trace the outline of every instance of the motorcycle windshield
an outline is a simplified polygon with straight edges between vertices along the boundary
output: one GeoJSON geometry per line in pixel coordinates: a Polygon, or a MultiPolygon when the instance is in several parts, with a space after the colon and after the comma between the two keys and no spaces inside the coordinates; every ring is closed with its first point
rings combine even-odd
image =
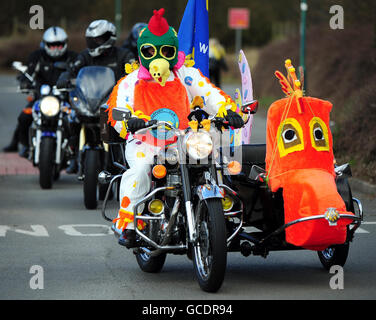
{"type": "Polygon", "coordinates": [[[93,113],[99,108],[99,107],[104,99],[108,96],[115,84],[115,78],[114,73],[111,68],[107,67],[97,66],[89,66],[83,68],[80,70],[76,79],[76,92],[80,99],[86,103],[93,113]]]}

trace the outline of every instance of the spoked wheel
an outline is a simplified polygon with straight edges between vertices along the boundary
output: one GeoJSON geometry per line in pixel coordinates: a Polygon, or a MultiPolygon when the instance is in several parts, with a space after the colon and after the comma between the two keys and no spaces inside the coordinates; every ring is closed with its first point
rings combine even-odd
{"type": "Polygon", "coordinates": [[[349,243],[346,244],[338,245],[337,245],[329,247],[326,249],[322,251],[318,251],[318,255],[321,262],[325,269],[329,270],[332,266],[337,265],[344,266],[346,262],[348,256],[349,248],[349,243]]]}
{"type": "Polygon", "coordinates": [[[166,258],[166,253],[162,253],[156,256],[151,256],[147,254],[141,250],[139,250],[139,251],[136,255],[137,262],[141,270],[145,272],[152,273],[157,273],[161,271],[164,265],[166,258]]]}
{"type": "Polygon", "coordinates": [[[219,290],[223,282],[226,268],[227,258],[226,233],[224,216],[221,201],[218,199],[208,199],[199,203],[196,215],[196,233],[198,236],[198,241],[193,247],[193,262],[197,279],[202,290],[209,292],[215,292],[219,290]]]}

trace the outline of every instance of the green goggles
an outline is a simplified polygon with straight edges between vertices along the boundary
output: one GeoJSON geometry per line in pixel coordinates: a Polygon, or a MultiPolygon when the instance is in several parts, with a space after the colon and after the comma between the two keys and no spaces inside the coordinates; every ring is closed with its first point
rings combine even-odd
{"type": "MultiPolygon", "coordinates": [[[[144,59],[148,60],[152,59],[156,57],[158,53],[157,47],[155,45],[146,43],[141,46],[140,51],[141,55],[144,59]]],[[[172,60],[175,58],[177,50],[175,46],[166,45],[162,45],[159,50],[159,55],[168,60],[172,60]]]]}

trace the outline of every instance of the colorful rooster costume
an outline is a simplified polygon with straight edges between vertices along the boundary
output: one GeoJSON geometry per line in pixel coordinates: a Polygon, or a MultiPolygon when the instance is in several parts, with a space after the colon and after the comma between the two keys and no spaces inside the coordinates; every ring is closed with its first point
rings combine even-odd
{"type": "Polygon", "coordinates": [[[186,66],[185,56],[183,52],[178,52],[178,40],[176,31],[169,25],[163,15],[165,9],[155,10],[147,26],[140,33],[137,44],[140,58],[140,67],[119,81],[115,87],[108,102],[109,108],[109,119],[112,125],[127,142],[125,155],[130,168],[123,175],[120,188],[121,205],[118,217],[115,221],[117,232],[127,229],[134,229],[133,220],[134,220],[133,205],[145,196],[150,189],[151,182],[150,173],[154,155],[158,152],[159,148],[154,144],[136,137],[128,132],[125,122],[117,122],[112,120],[111,111],[113,107],[131,111],[133,116],[146,120],[154,119],[168,121],[177,128],[184,129],[188,127],[188,116],[190,112],[190,102],[197,96],[202,97],[204,104],[204,110],[210,115],[226,115],[228,109],[237,109],[231,98],[215,86],[195,68],[186,66]]]}
{"type": "Polygon", "coordinates": [[[332,147],[332,137],[329,126],[329,116],[332,106],[330,102],[310,97],[304,97],[300,82],[297,78],[290,60],[286,60],[287,78],[277,71],[276,75],[287,97],[274,102],[270,107],[267,118],[267,144],[266,165],[268,185],[273,193],[282,187],[284,201],[285,223],[315,215],[328,215],[328,221],[321,219],[302,222],[291,226],[286,229],[286,241],[294,245],[314,250],[323,250],[331,245],[344,243],[346,239],[346,226],[352,221],[348,219],[341,219],[334,225],[329,225],[330,219],[334,219],[338,213],[353,214],[346,210],[345,203],[337,191],[334,168],[334,157],[332,147]]]}

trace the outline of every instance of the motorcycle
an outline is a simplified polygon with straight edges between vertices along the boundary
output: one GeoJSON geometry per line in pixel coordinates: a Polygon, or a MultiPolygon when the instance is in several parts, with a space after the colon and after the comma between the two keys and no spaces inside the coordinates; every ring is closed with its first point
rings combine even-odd
{"type": "MultiPolygon", "coordinates": [[[[57,89],[55,85],[52,89],[49,85],[41,85],[39,94],[40,98],[34,104],[32,108],[32,113],[33,121],[30,127],[29,135],[30,139],[29,144],[30,148],[29,159],[32,161],[33,165],[38,167],[40,173],[39,182],[42,189],[51,189],[54,181],[58,179],[62,170],[66,168],[70,153],[67,147],[68,142],[68,138],[67,134],[68,130],[67,117],[70,111],[70,106],[67,101],[66,92],[57,89]]],[[[15,61],[12,65],[14,69],[18,70],[26,76],[30,83],[34,83],[33,77],[26,72],[26,67],[19,62],[15,61]]],[[[21,89],[21,93],[35,93],[35,89],[21,89]]]]}
{"type": "Polygon", "coordinates": [[[102,142],[100,132],[100,108],[108,97],[115,83],[115,77],[113,72],[109,67],[95,66],[81,68],[75,80],[74,88],[70,93],[70,101],[76,115],[78,121],[81,125],[81,129],[79,141],[79,180],[83,180],[83,188],[84,204],[87,209],[96,209],[98,201],[103,199],[106,191],[106,186],[98,185],[98,173],[108,166],[109,161],[108,154],[108,145],[102,142]]]}
{"type": "MultiPolygon", "coordinates": [[[[225,216],[223,212],[222,202],[223,198],[222,191],[217,181],[217,165],[215,159],[216,155],[211,135],[200,125],[183,130],[176,129],[168,122],[152,120],[146,123],[146,128],[138,131],[134,135],[152,133],[159,130],[168,132],[171,139],[177,139],[163,147],[154,159],[152,174],[152,186],[150,192],[134,206],[133,212],[140,212],[143,207],[141,215],[135,215],[134,220],[135,225],[143,224],[144,228],[140,229],[136,228],[136,247],[134,251],[139,267],[145,272],[158,273],[163,267],[167,253],[180,254],[186,254],[193,262],[195,272],[200,288],[208,292],[216,292],[222,285],[225,274],[227,260],[226,233],[225,216]]],[[[113,175],[103,170],[98,177],[100,183],[108,184],[108,189],[102,207],[102,215],[105,220],[112,222],[111,218],[106,215],[107,200],[113,184],[121,178],[123,174],[113,175]]],[[[113,120],[126,121],[130,115],[114,107],[112,111],[113,120]]],[[[223,118],[206,119],[206,125],[215,124],[218,128],[227,125],[223,118]]],[[[127,167],[124,163],[119,165],[126,171],[127,167]]],[[[115,236],[120,236],[114,227],[115,236]]],[[[230,164],[222,164],[228,167],[230,164]]]]}

